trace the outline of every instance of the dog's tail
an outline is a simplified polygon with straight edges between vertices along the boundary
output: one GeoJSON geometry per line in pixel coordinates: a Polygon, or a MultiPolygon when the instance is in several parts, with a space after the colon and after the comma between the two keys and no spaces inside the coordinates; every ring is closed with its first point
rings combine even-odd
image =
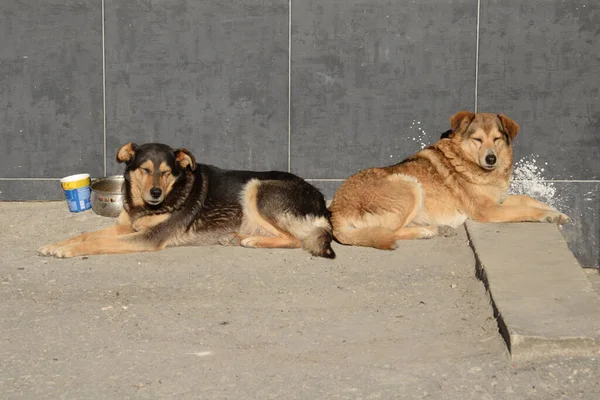
{"type": "Polygon", "coordinates": [[[292,214],[288,212],[277,216],[276,220],[272,225],[280,232],[284,235],[298,239],[301,243],[302,248],[306,250],[315,256],[333,259],[336,255],[331,246],[331,242],[333,241],[332,226],[328,215],[320,215],[308,214],[301,216],[292,214]]]}
{"type": "Polygon", "coordinates": [[[330,223],[326,217],[315,217],[313,221],[312,229],[309,229],[306,234],[301,237],[302,241],[302,247],[313,255],[333,259],[336,255],[331,246],[331,243],[333,239],[332,228],[330,223]]]}
{"type": "Polygon", "coordinates": [[[392,250],[396,249],[397,235],[392,231],[383,227],[377,227],[355,228],[346,226],[334,229],[333,233],[336,240],[343,244],[368,247],[372,247],[383,250],[392,250]]]}

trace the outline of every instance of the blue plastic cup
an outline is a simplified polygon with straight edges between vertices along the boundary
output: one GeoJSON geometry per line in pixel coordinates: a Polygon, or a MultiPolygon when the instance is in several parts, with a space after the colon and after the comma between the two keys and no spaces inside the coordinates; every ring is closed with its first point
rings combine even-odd
{"type": "Polygon", "coordinates": [[[70,211],[75,213],[87,210],[91,208],[91,201],[90,203],[91,191],[90,186],[91,182],[89,174],[78,174],[63,178],[60,180],[68,205],[70,211]]]}

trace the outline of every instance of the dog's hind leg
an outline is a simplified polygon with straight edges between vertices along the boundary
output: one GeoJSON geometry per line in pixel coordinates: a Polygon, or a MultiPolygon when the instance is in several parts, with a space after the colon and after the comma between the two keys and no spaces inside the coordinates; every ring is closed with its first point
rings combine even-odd
{"type": "Polygon", "coordinates": [[[327,209],[323,196],[316,188],[304,181],[296,180],[294,181],[265,181],[261,184],[257,198],[257,208],[261,215],[268,221],[273,224],[278,231],[284,232],[284,235],[300,239],[303,248],[315,256],[327,258],[335,258],[335,253],[331,247],[331,243],[333,239],[331,222],[329,218],[330,213],[327,209]]]}
{"type": "Polygon", "coordinates": [[[377,185],[366,189],[371,195],[362,197],[360,205],[356,205],[349,201],[347,207],[333,207],[334,237],[343,244],[371,247],[384,250],[394,250],[397,246],[396,241],[400,240],[432,237],[438,233],[437,227],[407,227],[415,218],[423,207],[423,192],[416,178],[400,174],[393,174],[377,181],[377,185]]]}
{"type": "Polygon", "coordinates": [[[332,228],[328,217],[329,213],[322,195],[318,190],[306,182],[298,180],[271,180],[263,181],[253,180],[247,184],[242,200],[244,205],[244,213],[263,229],[275,237],[256,239],[251,237],[242,241],[242,245],[259,244],[251,247],[290,247],[295,248],[300,246],[315,256],[334,258],[335,254],[331,247],[332,235],[332,228]]]}

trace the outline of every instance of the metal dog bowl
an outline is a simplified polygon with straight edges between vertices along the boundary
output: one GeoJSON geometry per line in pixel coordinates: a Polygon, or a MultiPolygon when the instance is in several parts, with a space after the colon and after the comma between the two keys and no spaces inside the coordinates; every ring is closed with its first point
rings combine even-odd
{"type": "Polygon", "coordinates": [[[99,215],[109,217],[117,217],[123,209],[122,187],[124,182],[123,176],[109,176],[109,177],[97,179],[91,183],[91,206],[94,212],[99,215]]]}

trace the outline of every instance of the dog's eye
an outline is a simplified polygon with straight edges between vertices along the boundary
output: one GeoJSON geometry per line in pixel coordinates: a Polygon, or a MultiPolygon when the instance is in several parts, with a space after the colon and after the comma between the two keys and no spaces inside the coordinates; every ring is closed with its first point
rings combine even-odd
{"type": "Polygon", "coordinates": [[[150,170],[146,168],[140,168],[143,173],[146,174],[150,174],[150,170]]]}
{"type": "Polygon", "coordinates": [[[478,138],[473,138],[473,140],[479,143],[482,143],[483,141],[482,139],[478,138]]]}
{"type": "Polygon", "coordinates": [[[501,138],[499,137],[497,138],[495,138],[494,141],[495,143],[501,140],[501,138]]]}
{"type": "Polygon", "coordinates": [[[166,177],[170,175],[171,173],[171,171],[164,171],[163,173],[162,171],[162,176],[166,177]]]}

